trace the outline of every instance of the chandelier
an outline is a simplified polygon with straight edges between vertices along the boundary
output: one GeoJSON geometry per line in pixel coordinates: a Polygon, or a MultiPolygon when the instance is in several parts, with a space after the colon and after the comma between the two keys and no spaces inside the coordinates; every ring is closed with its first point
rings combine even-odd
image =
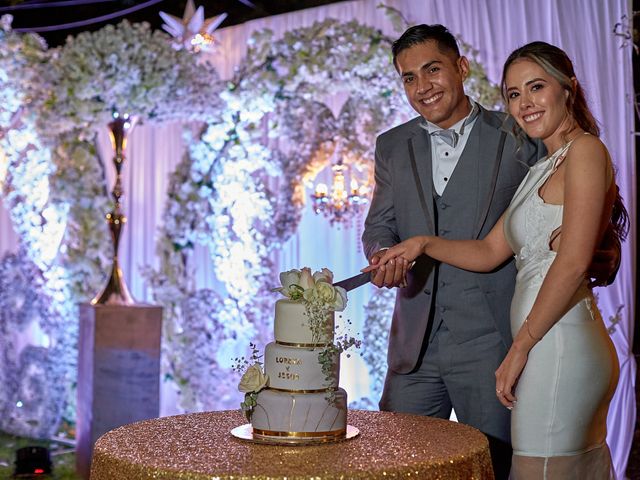
{"type": "Polygon", "coordinates": [[[369,188],[366,182],[358,182],[352,167],[353,163],[348,155],[342,155],[342,141],[337,141],[331,157],[332,182],[329,186],[323,183],[315,184],[314,191],[311,195],[314,212],[323,215],[330,221],[331,225],[337,224],[349,224],[354,216],[360,213],[364,205],[368,203],[369,188]]]}

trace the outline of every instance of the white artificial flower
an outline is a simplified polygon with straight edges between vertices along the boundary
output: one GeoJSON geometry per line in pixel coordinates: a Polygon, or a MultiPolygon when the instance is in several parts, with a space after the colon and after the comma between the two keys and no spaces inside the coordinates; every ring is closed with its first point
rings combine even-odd
{"type": "Polygon", "coordinates": [[[304,267],[301,271],[299,285],[302,289],[306,291],[311,289],[315,286],[315,282],[313,276],[309,267],[304,267]]]}
{"type": "Polygon", "coordinates": [[[328,282],[326,283],[332,284],[333,282],[333,275],[332,271],[326,268],[322,268],[322,270],[313,274],[313,277],[316,282],[321,281],[328,282]]]}
{"type": "Polygon", "coordinates": [[[260,365],[256,363],[248,368],[243,375],[238,386],[238,390],[241,392],[246,393],[258,392],[267,386],[269,381],[268,375],[264,374],[260,365]]]}
{"type": "Polygon", "coordinates": [[[342,311],[346,308],[347,302],[347,293],[345,289],[341,287],[338,286],[334,287],[337,294],[332,308],[336,311],[342,311]]]}

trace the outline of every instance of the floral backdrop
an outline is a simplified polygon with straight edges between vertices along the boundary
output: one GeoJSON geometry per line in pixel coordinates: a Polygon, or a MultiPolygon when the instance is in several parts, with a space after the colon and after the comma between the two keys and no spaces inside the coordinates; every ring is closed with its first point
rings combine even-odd
{"type": "MultiPolygon", "coordinates": [[[[0,163],[0,189],[19,238],[20,252],[0,259],[0,383],[9,387],[0,390],[0,430],[37,437],[53,435],[63,417],[73,422],[74,412],[78,303],[89,301],[105,280],[112,251],[103,214],[111,208],[105,170],[111,166],[97,155],[96,132],[114,112],[126,112],[148,123],[176,119],[188,122],[185,134],[188,151],[172,175],[156,247],[158,266],[141,272],[151,283],[155,302],[164,307],[162,376],[176,385],[182,411],[236,407],[237,397],[230,360],[247,352],[250,343],[265,344],[271,337],[273,294],[266,288],[275,277],[273,256],[298,227],[304,203],[303,184],[329,165],[331,146],[340,141],[354,168],[365,178],[371,175],[375,134],[411,116],[388,58],[392,39],[376,29],[356,23],[327,20],[289,32],[277,41],[267,29],[253,35],[248,54],[231,80],[220,82],[214,68],[195,54],[172,48],[170,37],[143,24],[123,23],[69,39],[64,46],[50,50],[38,36],[15,34],[6,15],[0,29],[0,145],[5,161],[0,163]],[[195,247],[208,249],[219,288],[196,288],[193,275],[195,247]],[[25,345],[20,342],[25,332],[35,332],[40,343],[25,345]],[[326,106],[337,94],[345,99],[337,112],[326,106]]],[[[357,407],[374,408],[383,380],[392,293],[382,290],[365,306],[361,356],[370,369],[371,396],[359,400],[357,407]]],[[[467,90],[488,108],[498,104],[499,94],[475,59],[475,51],[462,43],[473,64],[467,90]]]]}

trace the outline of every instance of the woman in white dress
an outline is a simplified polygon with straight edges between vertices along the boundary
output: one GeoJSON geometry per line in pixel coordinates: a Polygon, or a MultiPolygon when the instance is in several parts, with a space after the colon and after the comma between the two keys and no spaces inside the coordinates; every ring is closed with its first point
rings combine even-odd
{"type": "Polygon", "coordinates": [[[598,137],[599,131],[574,72],[570,59],[561,49],[543,42],[535,42],[515,50],[505,62],[502,89],[509,113],[517,121],[518,133],[542,140],[550,154],[532,167],[520,186],[506,212],[487,237],[481,240],[449,240],[428,236],[413,237],[389,249],[378,265],[367,269],[382,268],[388,262],[402,262],[405,269],[420,254],[472,271],[490,271],[514,255],[518,271],[511,310],[512,346],[496,374],[496,394],[503,405],[512,410],[513,479],[604,479],[613,477],[609,451],[605,441],[607,411],[618,380],[617,356],[594,300],[586,274],[596,249],[608,228],[619,241],[625,237],[628,218],[617,189],[609,153],[598,137]]]}

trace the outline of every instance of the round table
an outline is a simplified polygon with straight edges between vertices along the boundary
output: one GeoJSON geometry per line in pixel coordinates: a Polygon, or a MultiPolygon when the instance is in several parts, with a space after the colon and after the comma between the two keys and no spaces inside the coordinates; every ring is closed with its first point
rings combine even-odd
{"type": "Polygon", "coordinates": [[[90,480],[182,479],[187,480],[257,480],[261,479],[314,480],[355,479],[493,479],[488,443],[484,435],[472,427],[440,419],[397,413],[349,410],[347,423],[359,429],[360,434],[353,439],[329,444],[301,446],[257,444],[235,438],[229,432],[234,428],[247,422],[241,411],[208,412],[167,417],[129,424],[106,433],[95,443],[90,480]]]}

